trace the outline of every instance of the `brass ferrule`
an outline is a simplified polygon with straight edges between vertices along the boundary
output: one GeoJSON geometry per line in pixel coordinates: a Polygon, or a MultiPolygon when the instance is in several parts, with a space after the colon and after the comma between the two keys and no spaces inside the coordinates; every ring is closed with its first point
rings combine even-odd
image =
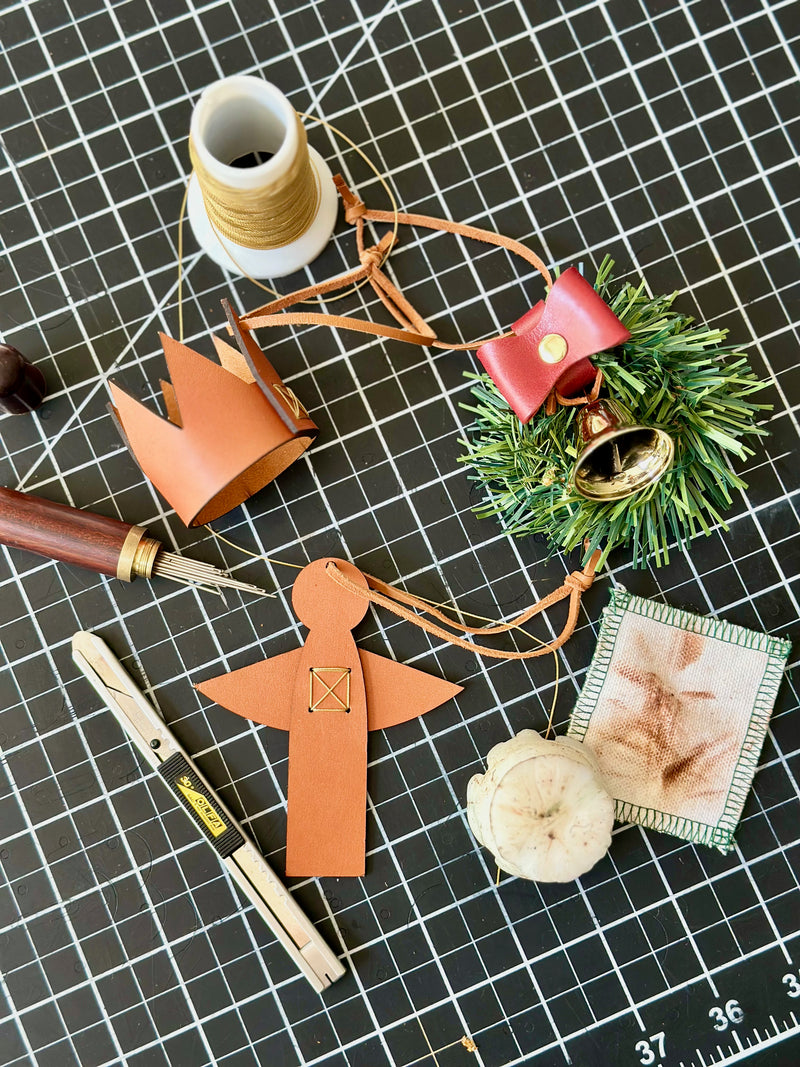
{"type": "Polygon", "coordinates": [[[133,565],[133,574],[138,577],[151,578],[154,565],[157,556],[162,547],[161,543],[153,538],[145,537],[139,542],[134,556],[133,565]]]}
{"type": "Polygon", "coordinates": [[[133,526],[128,533],[122,547],[117,566],[117,577],[124,581],[131,582],[137,577],[151,578],[155,559],[162,546],[160,542],[146,536],[146,529],[138,526],[133,526]]]}

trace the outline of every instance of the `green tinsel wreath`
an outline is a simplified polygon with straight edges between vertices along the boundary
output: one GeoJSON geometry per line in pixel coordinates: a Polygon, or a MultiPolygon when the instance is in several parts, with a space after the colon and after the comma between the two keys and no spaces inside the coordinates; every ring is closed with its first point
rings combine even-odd
{"type": "Polygon", "coordinates": [[[474,509],[480,517],[498,516],[508,533],[521,537],[539,532],[546,535],[554,549],[571,550],[589,540],[584,559],[601,547],[603,560],[615,547],[630,546],[634,566],[668,563],[668,544],[673,538],[685,552],[690,539],[716,522],[727,529],[720,513],[732,503],[731,491],[746,488],[746,483],[731,470],[728,455],[741,459],[753,453],[741,439],[767,432],[753,423],[755,414],[770,407],[753,403],[749,397],[764,387],[742,353],[721,345],[728,331],[693,327],[693,319],[672,309],[677,293],[650,297],[643,281],[636,288],[628,282],[612,292],[612,260],[606,256],[598,271],[594,287],[633,336],[623,345],[592,357],[593,364],[604,372],[604,392],[628,406],[636,422],[664,429],[675,439],[675,457],[672,467],[658,482],[626,499],[605,503],[588,500],[576,493],[570,479],[576,456],[576,407],[561,407],[549,417],[542,408],[529,423],[522,425],[487,374],[466,374],[476,382],[471,391],[477,403],[462,406],[476,417],[463,444],[468,452],[458,459],[474,468],[469,477],[483,486],[487,495],[474,509]]]}

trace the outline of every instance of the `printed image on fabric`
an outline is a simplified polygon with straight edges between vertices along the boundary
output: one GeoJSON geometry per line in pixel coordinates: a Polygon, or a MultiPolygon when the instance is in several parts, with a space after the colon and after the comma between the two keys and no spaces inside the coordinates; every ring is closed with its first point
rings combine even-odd
{"type": "Polygon", "coordinates": [[[569,733],[583,741],[595,753],[608,789],[616,799],[618,820],[631,821],[727,849],[757,765],[777,687],[788,651],[788,643],[734,625],[680,611],[616,590],[605,613],[595,656],[571,720],[569,733]]]}

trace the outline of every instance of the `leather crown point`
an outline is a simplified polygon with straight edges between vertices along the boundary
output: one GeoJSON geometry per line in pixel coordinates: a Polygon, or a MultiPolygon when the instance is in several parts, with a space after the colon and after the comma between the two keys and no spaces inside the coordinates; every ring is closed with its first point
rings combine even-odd
{"type": "Polygon", "coordinates": [[[109,383],[113,403],[108,405],[119,430],[139,466],[188,527],[204,524],[230,511],[270,482],[304,452],[316,436],[317,428],[292,390],[285,386],[248,331],[241,331],[236,313],[223,301],[230,328],[240,350],[214,337],[219,364],[166,335],[160,335],[171,381],[161,381],[168,419],[153,412],[114,383],[109,383]]]}
{"type": "Polygon", "coordinates": [[[621,344],[630,338],[630,333],[575,267],[570,267],[555,280],[545,301],[540,301],[514,324],[512,336],[491,340],[477,349],[477,356],[501,393],[522,423],[527,423],[538,410],[552,389],[557,388],[562,395],[572,396],[586,389],[594,381],[596,370],[587,357],[621,344]]]}

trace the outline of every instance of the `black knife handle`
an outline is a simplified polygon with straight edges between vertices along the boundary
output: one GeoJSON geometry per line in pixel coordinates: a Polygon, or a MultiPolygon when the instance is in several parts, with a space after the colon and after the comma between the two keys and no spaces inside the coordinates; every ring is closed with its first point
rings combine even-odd
{"type": "Polygon", "coordinates": [[[226,857],[244,844],[245,840],[231,821],[230,817],[181,753],[176,753],[157,767],[159,773],[209,843],[222,858],[226,857]]]}

